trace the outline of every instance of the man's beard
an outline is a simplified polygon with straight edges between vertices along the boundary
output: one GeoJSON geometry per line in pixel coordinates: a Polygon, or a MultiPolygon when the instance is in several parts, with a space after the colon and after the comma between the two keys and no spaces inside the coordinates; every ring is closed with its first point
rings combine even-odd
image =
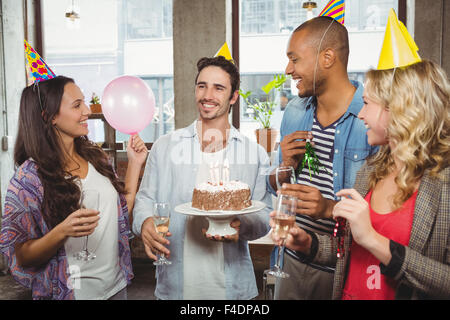
{"type": "Polygon", "coordinates": [[[228,108],[225,108],[224,105],[218,105],[219,109],[212,113],[201,112],[200,116],[204,119],[207,120],[213,120],[222,116],[224,115],[222,114],[228,113],[228,112],[231,107],[229,104],[228,108]]]}
{"type": "Polygon", "coordinates": [[[325,79],[321,77],[317,76],[316,78],[315,85],[312,79],[311,84],[308,89],[306,87],[303,93],[298,92],[298,96],[301,98],[305,98],[313,96],[317,96],[321,93],[325,83],[325,79]]]}

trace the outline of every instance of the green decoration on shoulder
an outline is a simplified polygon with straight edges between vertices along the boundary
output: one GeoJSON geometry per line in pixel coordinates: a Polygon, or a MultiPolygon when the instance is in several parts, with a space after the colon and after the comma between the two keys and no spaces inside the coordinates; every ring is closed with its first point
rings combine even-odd
{"type": "Polygon", "coordinates": [[[305,149],[306,149],[301,165],[300,165],[297,173],[300,174],[305,166],[308,165],[310,180],[312,180],[312,173],[317,174],[319,174],[319,170],[321,167],[325,169],[325,168],[320,162],[311,144],[309,139],[308,138],[306,144],[305,149]]]}

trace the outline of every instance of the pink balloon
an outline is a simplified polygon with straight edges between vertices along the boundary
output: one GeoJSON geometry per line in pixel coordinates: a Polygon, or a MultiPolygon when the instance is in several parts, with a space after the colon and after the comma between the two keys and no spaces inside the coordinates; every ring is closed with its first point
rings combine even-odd
{"type": "Polygon", "coordinates": [[[155,109],[155,100],[153,92],[147,84],[140,78],[133,76],[120,76],[109,83],[104,89],[102,97],[102,110],[106,120],[113,128],[123,133],[131,135],[137,133],[146,127],[151,121],[153,117],[155,109]]]}

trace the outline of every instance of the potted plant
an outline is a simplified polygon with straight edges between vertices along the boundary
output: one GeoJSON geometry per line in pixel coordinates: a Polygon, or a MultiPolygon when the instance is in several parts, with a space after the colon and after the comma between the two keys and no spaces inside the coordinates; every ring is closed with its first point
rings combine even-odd
{"type": "Polygon", "coordinates": [[[270,92],[275,89],[280,89],[283,84],[287,79],[286,75],[283,74],[279,75],[274,75],[274,79],[261,88],[268,96],[267,100],[262,101],[255,97],[252,102],[250,98],[252,91],[243,92],[240,88],[239,93],[246,103],[249,108],[253,111],[253,117],[261,126],[261,128],[255,131],[257,142],[265,148],[267,152],[271,152],[274,150],[278,134],[278,130],[271,127],[270,121],[275,107],[275,102],[270,99],[270,92]]]}
{"type": "Polygon", "coordinates": [[[93,93],[91,98],[90,103],[91,112],[94,113],[102,113],[102,111],[99,97],[94,93],[93,93]]]}

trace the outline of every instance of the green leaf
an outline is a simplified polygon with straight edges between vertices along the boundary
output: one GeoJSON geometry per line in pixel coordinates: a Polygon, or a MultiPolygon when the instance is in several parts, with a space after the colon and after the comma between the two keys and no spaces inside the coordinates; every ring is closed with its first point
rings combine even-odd
{"type": "Polygon", "coordinates": [[[275,87],[275,82],[273,79],[272,81],[268,83],[264,86],[261,89],[267,94],[269,94],[271,90],[275,87]]]}
{"type": "Polygon", "coordinates": [[[306,148],[305,153],[301,164],[298,169],[297,173],[300,174],[307,163],[310,177],[310,180],[312,180],[312,174],[319,174],[319,170],[321,167],[325,169],[325,168],[320,162],[316,154],[309,141],[306,143],[305,150],[306,148]]]}
{"type": "Polygon", "coordinates": [[[281,87],[283,84],[287,79],[286,75],[284,74],[279,74],[281,75],[276,75],[274,76],[275,86],[277,88],[281,87]]]}
{"type": "Polygon", "coordinates": [[[280,88],[287,79],[287,76],[283,74],[274,75],[272,80],[261,88],[268,96],[268,101],[261,101],[257,98],[254,99],[255,103],[251,103],[249,100],[252,93],[251,91],[244,92],[242,89],[239,89],[239,94],[245,101],[248,107],[255,111],[254,120],[258,121],[263,128],[270,128],[270,119],[273,114],[273,110],[275,106],[275,102],[271,100],[269,93],[275,88],[280,88]]]}
{"type": "Polygon", "coordinates": [[[287,79],[286,75],[284,74],[280,74],[278,75],[274,75],[274,77],[272,81],[271,81],[261,88],[266,94],[269,94],[272,89],[276,88],[280,88],[287,79]]]}
{"type": "Polygon", "coordinates": [[[239,95],[240,95],[246,100],[248,99],[252,92],[251,91],[247,91],[245,94],[243,90],[242,92],[242,89],[239,89],[239,95]]]}

